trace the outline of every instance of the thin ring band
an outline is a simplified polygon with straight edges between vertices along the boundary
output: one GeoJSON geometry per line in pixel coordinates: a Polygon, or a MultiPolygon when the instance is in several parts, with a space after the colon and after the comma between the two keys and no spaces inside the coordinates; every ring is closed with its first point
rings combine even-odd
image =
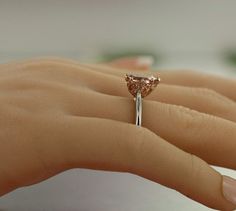
{"type": "Polygon", "coordinates": [[[136,124],[137,126],[141,126],[142,116],[142,100],[141,93],[139,90],[136,95],[135,102],[136,100],[136,124]]]}
{"type": "Polygon", "coordinates": [[[159,77],[149,76],[151,77],[143,76],[137,76],[130,74],[126,74],[125,77],[125,79],[127,83],[128,91],[133,95],[136,106],[136,126],[141,126],[142,116],[142,97],[144,97],[150,94],[160,81],[160,79],[159,77]]]}

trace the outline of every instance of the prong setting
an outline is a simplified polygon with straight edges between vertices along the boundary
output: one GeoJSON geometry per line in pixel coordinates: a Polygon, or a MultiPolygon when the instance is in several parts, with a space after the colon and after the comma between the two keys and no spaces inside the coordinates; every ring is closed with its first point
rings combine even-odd
{"type": "Polygon", "coordinates": [[[142,97],[144,97],[150,94],[158,84],[160,82],[160,78],[159,77],[149,76],[141,76],[129,74],[126,74],[125,77],[125,81],[126,79],[128,89],[131,94],[132,94],[135,98],[139,90],[140,92],[142,97]]]}

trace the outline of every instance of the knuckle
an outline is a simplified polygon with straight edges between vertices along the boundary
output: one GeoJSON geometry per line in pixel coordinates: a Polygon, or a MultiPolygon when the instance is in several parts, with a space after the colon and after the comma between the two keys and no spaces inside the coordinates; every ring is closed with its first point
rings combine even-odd
{"type": "Polygon", "coordinates": [[[20,72],[21,74],[26,75],[30,74],[32,77],[34,72],[36,74],[50,72],[52,73],[55,69],[56,70],[60,67],[62,63],[59,59],[54,59],[49,57],[45,57],[43,58],[39,58],[27,61],[20,65],[20,70],[19,68],[18,73],[20,72]]]}
{"type": "Polygon", "coordinates": [[[192,88],[192,93],[196,95],[201,96],[208,100],[212,100],[216,101],[218,105],[219,105],[223,104],[225,107],[225,103],[229,103],[234,105],[234,101],[233,101],[225,96],[224,96],[216,91],[209,88],[192,88]]]}
{"type": "MultiPolygon", "coordinates": [[[[184,131],[185,131],[185,135],[184,138],[188,147],[189,144],[189,140],[190,138],[191,140],[194,135],[194,140],[199,140],[203,139],[202,134],[205,133],[200,131],[207,131],[208,134],[214,134],[214,128],[212,123],[214,123],[215,122],[217,117],[215,116],[199,112],[183,106],[174,105],[169,105],[168,108],[169,115],[173,121],[172,122],[173,125],[175,125],[175,129],[177,132],[174,137],[170,135],[173,139],[179,138],[183,139],[183,134],[182,134],[178,132],[179,130],[184,131]]],[[[200,147],[200,143],[199,142],[193,142],[193,144],[195,143],[199,147],[200,147]]],[[[196,147],[193,145],[191,145],[191,147],[196,147]]],[[[201,143],[204,143],[204,139],[203,141],[201,143]]]]}
{"type": "Polygon", "coordinates": [[[195,128],[199,123],[200,122],[202,122],[203,117],[201,113],[186,107],[178,105],[168,105],[168,108],[169,116],[172,117],[173,121],[176,121],[177,126],[181,121],[181,127],[183,130],[187,130],[195,128]]]}
{"type": "Polygon", "coordinates": [[[209,97],[210,96],[216,97],[220,96],[220,94],[213,90],[209,88],[193,88],[193,91],[201,95],[205,95],[209,97]]]}

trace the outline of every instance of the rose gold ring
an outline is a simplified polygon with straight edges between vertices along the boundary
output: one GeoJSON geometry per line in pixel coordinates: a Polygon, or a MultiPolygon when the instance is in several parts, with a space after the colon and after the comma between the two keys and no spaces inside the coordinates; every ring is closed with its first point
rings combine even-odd
{"type": "Polygon", "coordinates": [[[127,81],[127,86],[129,91],[134,97],[134,101],[136,101],[136,124],[137,126],[141,126],[142,114],[142,98],[143,98],[151,93],[158,84],[160,82],[160,78],[159,77],[149,76],[150,77],[138,75],[126,74],[125,77],[126,83],[127,81]]]}

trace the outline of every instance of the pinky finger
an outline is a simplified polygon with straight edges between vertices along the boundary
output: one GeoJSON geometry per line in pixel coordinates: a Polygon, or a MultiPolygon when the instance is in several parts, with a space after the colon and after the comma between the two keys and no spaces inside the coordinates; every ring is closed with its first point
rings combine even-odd
{"type": "Polygon", "coordinates": [[[133,124],[125,123],[113,120],[89,117],[82,117],[67,115],[61,119],[57,119],[56,123],[60,139],[55,140],[57,145],[60,143],[61,148],[66,154],[67,160],[71,168],[85,168],[112,171],[129,172],[143,177],[178,191],[190,198],[203,204],[211,208],[222,210],[232,210],[236,207],[229,201],[233,196],[233,190],[230,185],[234,180],[221,175],[204,161],[198,157],[182,150],[164,140],[149,130],[143,127],[137,127],[133,124]],[[224,183],[226,188],[222,187],[224,183]],[[227,196],[228,200],[223,196],[227,196]],[[67,137],[66,140],[62,137],[67,137]],[[222,180],[224,178],[229,180],[222,180]]]}

